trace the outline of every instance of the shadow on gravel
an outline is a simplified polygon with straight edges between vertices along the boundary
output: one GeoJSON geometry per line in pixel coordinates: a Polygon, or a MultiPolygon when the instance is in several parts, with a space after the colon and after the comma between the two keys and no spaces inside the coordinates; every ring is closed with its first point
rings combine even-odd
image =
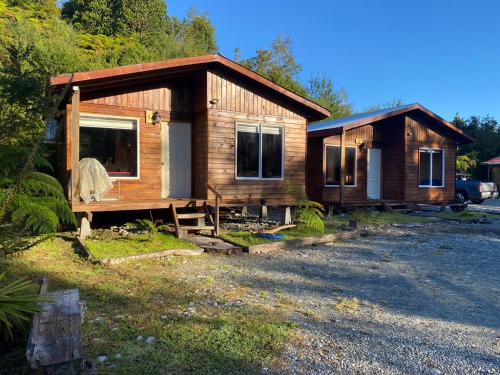
{"type": "Polygon", "coordinates": [[[295,252],[279,253],[247,263],[246,267],[256,267],[269,274],[270,278],[260,277],[251,272],[238,277],[240,283],[249,284],[260,290],[279,290],[297,297],[313,294],[322,299],[335,298],[339,294],[364,300],[406,315],[412,315],[496,329],[500,328],[500,252],[492,242],[486,244],[480,236],[469,235],[465,236],[454,233],[439,233],[434,226],[432,235],[425,233],[412,233],[408,236],[378,236],[331,246],[299,249],[295,252]],[[292,283],[291,278],[298,280],[292,283]]]}

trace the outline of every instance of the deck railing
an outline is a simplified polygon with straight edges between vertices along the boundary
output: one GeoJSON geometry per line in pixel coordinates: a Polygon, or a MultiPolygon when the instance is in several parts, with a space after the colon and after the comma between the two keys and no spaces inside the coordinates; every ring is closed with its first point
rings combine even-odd
{"type": "Polygon", "coordinates": [[[217,237],[219,233],[219,216],[220,202],[221,202],[223,198],[221,194],[211,185],[207,183],[207,187],[215,196],[215,208],[214,229],[214,233],[217,237]]]}

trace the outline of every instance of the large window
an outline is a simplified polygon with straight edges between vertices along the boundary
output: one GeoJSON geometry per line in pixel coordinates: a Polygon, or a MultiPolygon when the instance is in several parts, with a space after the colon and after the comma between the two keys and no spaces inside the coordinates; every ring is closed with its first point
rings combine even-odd
{"type": "Polygon", "coordinates": [[[419,150],[419,187],[444,187],[444,150],[438,149],[431,149],[423,148],[419,150]]]}
{"type": "MultiPolygon", "coordinates": [[[[326,154],[326,186],[339,186],[341,177],[341,151],[340,146],[331,145],[327,145],[325,150],[326,154]]],[[[345,172],[344,186],[356,186],[356,169],[357,165],[356,156],[356,147],[346,147],[345,160],[346,171],[345,172]]]]}
{"type": "Polygon", "coordinates": [[[87,115],[81,115],[80,120],[80,159],[87,158],[95,158],[104,166],[110,177],[117,178],[135,178],[139,177],[138,158],[138,120],[134,119],[87,115]]]}
{"type": "Polygon", "coordinates": [[[284,147],[283,128],[276,126],[252,125],[237,125],[236,164],[236,176],[240,179],[283,179],[283,153],[284,147]]]}

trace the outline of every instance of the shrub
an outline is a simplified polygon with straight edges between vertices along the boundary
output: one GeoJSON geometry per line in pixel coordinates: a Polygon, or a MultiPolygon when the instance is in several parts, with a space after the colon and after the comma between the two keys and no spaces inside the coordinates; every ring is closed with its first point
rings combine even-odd
{"type": "Polygon", "coordinates": [[[30,293],[32,289],[33,284],[28,280],[21,279],[7,280],[6,273],[0,274],[0,331],[4,331],[5,339],[12,339],[14,334],[15,329],[25,330],[26,323],[30,321],[32,314],[38,311],[38,303],[44,300],[40,295],[30,293]]]}

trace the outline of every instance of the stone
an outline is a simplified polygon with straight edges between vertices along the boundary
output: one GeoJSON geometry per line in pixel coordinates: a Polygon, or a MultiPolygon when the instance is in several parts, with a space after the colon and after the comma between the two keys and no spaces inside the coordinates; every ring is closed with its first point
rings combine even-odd
{"type": "Polygon", "coordinates": [[[140,336],[137,336],[136,341],[139,341],[137,342],[143,341],[144,337],[142,335],[138,335],[140,336]]]}
{"type": "Polygon", "coordinates": [[[117,359],[121,359],[122,357],[122,355],[121,354],[118,354],[114,355],[114,358],[117,359]]]}
{"type": "Polygon", "coordinates": [[[168,320],[169,319],[167,315],[163,315],[159,318],[162,320],[168,320]]]}
{"type": "Polygon", "coordinates": [[[156,343],[156,338],[152,336],[150,336],[146,338],[145,342],[150,345],[152,345],[156,343]]]}
{"type": "Polygon", "coordinates": [[[87,218],[83,217],[81,220],[80,225],[79,237],[83,240],[87,237],[91,236],[92,234],[92,229],[91,231],[90,223],[87,218]]]}
{"type": "Polygon", "coordinates": [[[426,374],[429,375],[441,375],[442,373],[443,372],[438,369],[433,367],[431,367],[427,369],[426,374]]]}
{"type": "Polygon", "coordinates": [[[97,361],[100,363],[104,363],[108,361],[109,361],[109,360],[108,356],[104,355],[100,355],[102,356],[98,356],[97,361]]]}

